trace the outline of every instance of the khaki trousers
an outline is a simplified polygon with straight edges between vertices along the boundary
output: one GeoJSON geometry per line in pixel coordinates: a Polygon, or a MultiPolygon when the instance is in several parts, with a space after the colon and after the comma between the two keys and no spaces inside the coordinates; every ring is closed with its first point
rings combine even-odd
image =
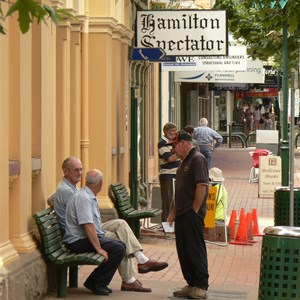
{"type": "Polygon", "coordinates": [[[119,266],[118,270],[123,282],[125,282],[132,278],[136,272],[136,267],[134,262],[132,258],[134,257],[133,254],[134,252],[143,250],[139,242],[132,231],[127,222],[121,219],[115,219],[102,223],[102,229],[106,231],[105,237],[121,241],[125,243],[126,247],[126,254],[119,266]]]}

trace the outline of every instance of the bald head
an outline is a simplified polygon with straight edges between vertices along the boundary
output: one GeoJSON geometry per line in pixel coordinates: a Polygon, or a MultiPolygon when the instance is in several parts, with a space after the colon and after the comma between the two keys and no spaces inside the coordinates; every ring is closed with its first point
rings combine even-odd
{"type": "Polygon", "coordinates": [[[200,127],[201,125],[205,125],[205,127],[208,123],[208,120],[205,118],[201,118],[199,122],[200,127]]]}
{"type": "Polygon", "coordinates": [[[103,182],[103,176],[102,172],[96,169],[91,169],[93,170],[89,170],[86,175],[86,184],[89,185],[96,185],[103,182]]]}

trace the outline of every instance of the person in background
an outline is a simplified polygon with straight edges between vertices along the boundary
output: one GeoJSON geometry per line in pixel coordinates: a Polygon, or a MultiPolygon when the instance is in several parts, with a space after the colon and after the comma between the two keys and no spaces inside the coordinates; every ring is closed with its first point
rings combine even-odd
{"type": "MultiPolygon", "coordinates": [[[[193,137],[194,130],[194,126],[190,125],[186,125],[184,128],[185,131],[187,132],[193,137]]],[[[200,149],[196,140],[193,138],[193,143],[197,150],[200,151],[200,149]]]]}
{"type": "Polygon", "coordinates": [[[175,153],[172,153],[172,146],[167,144],[173,140],[177,131],[177,127],[173,122],[169,122],[164,125],[163,130],[164,135],[158,143],[158,147],[159,163],[160,167],[159,176],[162,204],[162,222],[166,222],[168,216],[171,210],[173,201],[173,181],[175,180],[176,172],[180,164],[179,160],[175,153]]]}
{"type": "Polygon", "coordinates": [[[258,105],[257,106],[256,104],[255,109],[253,113],[254,124],[254,128],[255,130],[259,130],[260,124],[262,117],[261,112],[258,105]]]}
{"type": "Polygon", "coordinates": [[[226,131],[226,113],[225,108],[223,108],[221,113],[220,116],[220,130],[222,131],[226,131]]]}
{"type": "Polygon", "coordinates": [[[252,105],[248,104],[246,109],[245,112],[245,117],[246,121],[245,126],[246,126],[245,130],[245,134],[247,135],[252,131],[253,123],[253,109],[252,105]]]}
{"type": "Polygon", "coordinates": [[[211,165],[212,155],[212,150],[213,150],[223,143],[223,137],[218,133],[214,130],[207,126],[209,121],[205,118],[201,118],[199,122],[199,127],[194,128],[193,138],[196,140],[200,149],[200,151],[206,158],[208,162],[208,166],[210,169],[211,165]]]}
{"type": "Polygon", "coordinates": [[[270,117],[270,113],[266,112],[264,115],[264,124],[265,130],[272,130],[273,128],[273,123],[271,118],[270,117]]]}
{"type": "Polygon", "coordinates": [[[89,289],[95,294],[100,295],[109,295],[112,291],[108,286],[112,279],[125,254],[126,246],[123,242],[110,239],[105,237],[105,233],[101,226],[101,219],[98,207],[97,194],[102,190],[102,173],[98,170],[89,170],[86,176],[86,185],[71,198],[67,204],[65,218],[65,233],[63,238],[63,242],[70,251],[76,253],[95,252],[104,256],[105,261],[92,272],[84,283],[84,286],[89,289]]]}
{"type": "MultiPolygon", "coordinates": [[[[136,259],[138,263],[138,273],[147,273],[153,271],[161,271],[169,265],[165,262],[158,262],[150,259],[143,253],[143,249],[126,221],[119,219],[114,219],[101,224],[102,228],[105,232],[105,237],[123,241],[127,245],[126,250],[126,254],[119,266],[118,270],[122,279],[121,289],[126,291],[151,292],[151,288],[146,287],[138,280],[134,277],[136,270],[132,257],[136,259]]],[[[64,176],[58,185],[57,190],[49,197],[48,202],[49,206],[54,207],[58,217],[60,225],[63,231],[65,230],[65,225],[66,207],[68,203],[78,191],[76,185],[81,181],[82,173],[82,164],[79,158],[71,156],[66,158],[62,164],[62,168],[64,176]]]]}
{"type": "Polygon", "coordinates": [[[203,155],[197,151],[193,144],[192,138],[188,133],[183,130],[178,132],[173,143],[173,151],[182,161],[176,175],[175,202],[175,206],[168,218],[171,227],[175,220],[175,227],[176,247],[183,276],[187,283],[187,285],[181,289],[174,291],[173,296],[192,299],[207,299],[207,294],[209,273],[208,272],[208,263],[206,246],[204,238],[204,220],[206,213],[206,202],[208,194],[209,176],[207,161],[203,155]]]}

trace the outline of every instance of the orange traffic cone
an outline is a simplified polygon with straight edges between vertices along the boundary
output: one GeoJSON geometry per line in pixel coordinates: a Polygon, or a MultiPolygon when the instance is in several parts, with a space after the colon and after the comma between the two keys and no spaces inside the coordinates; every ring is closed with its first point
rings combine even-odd
{"type": "Polygon", "coordinates": [[[244,208],[241,208],[240,211],[240,218],[241,216],[241,215],[245,215],[245,213],[244,208]]]}
{"type": "Polygon", "coordinates": [[[253,208],[252,211],[253,228],[253,235],[256,236],[261,236],[263,235],[259,233],[259,229],[258,222],[257,212],[255,208],[253,208]]]}
{"type": "Polygon", "coordinates": [[[252,245],[252,243],[248,241],[247,230],[247,224],[245,214],[242,213],[240,216],[239,221],[239,226],[237,231],[235,240],[230,242],[230,244],[239,245],[252,245]]]}
{"type": "Polygon", "coordinates": [[[248,241],[252,243],[254,243],[257,241],[254,241],[253,234],[253,228],[252,213],[247,213],[246,219],[247,225],[247,233],[248,241]]]}
{"type": "Polygon", "coordinates": [[[237,210],[232,210],[230,220],[228,226],[231,230],[231,239],[234,239],[235,229],[235,223],[237,218],[236,211],[237,210]]]}

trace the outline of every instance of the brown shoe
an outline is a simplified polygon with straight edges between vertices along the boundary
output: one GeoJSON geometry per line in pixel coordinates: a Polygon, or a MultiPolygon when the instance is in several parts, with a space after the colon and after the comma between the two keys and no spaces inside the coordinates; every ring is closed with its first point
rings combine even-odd
{"type": "Polygon", "coordinates": [[[207,299],[207,291],[197,287],[193,287],[191,291],[188,296],[189,299],[207,299]]]}
{"type": "Polygon", "coordinates": [[[127,291],[144,292],[151,292],[152,290],[151,288],[145,287],[142,284],[139,280],[135,280],[133,283],[129,284],[122,282],[121,289],[123,291],[127,291]]]}
{"type": "Polygon", "coordinates": [[[157,262],[149,259],[146,263],[142,264],[138,264],[138,272],[141,273],[147,273],[153,271],[155,272],[158,271],[165,269],[168,265],[168,263],[164,262],[157,262]]]}
{"type": "Polygon", "coordinates": [[[193,288],[190,286],[188,285],[180,289],[174,291],[173,294],[174,297],[178,297],[187,298],[190,293],[191,292],[193,288]]]}

